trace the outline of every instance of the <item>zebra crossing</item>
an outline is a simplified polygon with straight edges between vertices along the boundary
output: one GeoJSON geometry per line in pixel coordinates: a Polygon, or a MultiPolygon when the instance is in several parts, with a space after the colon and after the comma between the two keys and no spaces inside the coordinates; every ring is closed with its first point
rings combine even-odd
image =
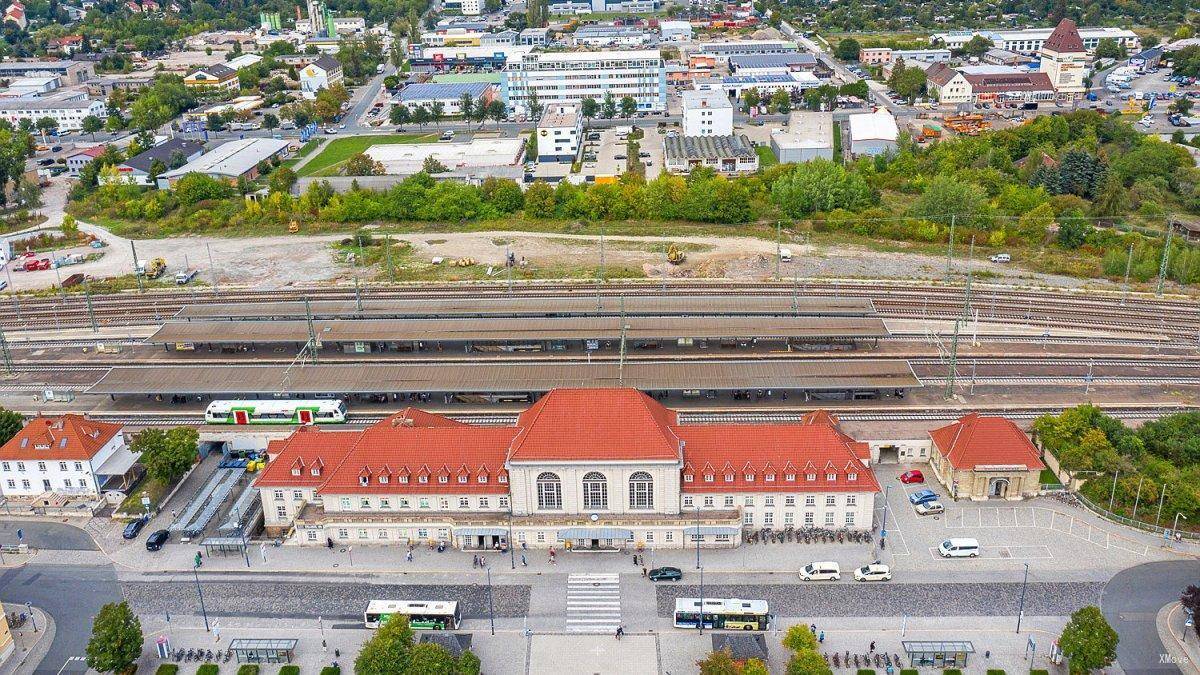
{"type": "Polygon", "coordinates": [[[620,583],[618,574],[596,574],[574,573],[568,576],[566,595],[566,631],[578,633],[614,633],[621,623],[620,583]]]}

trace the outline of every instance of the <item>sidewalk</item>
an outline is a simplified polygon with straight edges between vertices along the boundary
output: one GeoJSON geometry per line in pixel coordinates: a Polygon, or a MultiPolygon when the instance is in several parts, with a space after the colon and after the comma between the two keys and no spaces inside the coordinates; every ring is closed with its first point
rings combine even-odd
{"type": "Polygon", "coordinates": [[[1173,602],[1161,608],[1156,617],[1156,625],[1159,637],[1167,653],[1159,657],[1174,664],[1184,673],[1200,673],[1200,638],[1192,627],[1185,627],[1186,615],[1180,602],[1173,602]]]}
{"type": "MultiPolygon", "coordinates": [[[[52,618],[40,609],[33,607],[33,621],[28,621],[20,628],[11,630],[14,641],[14,651],[0,666],[0,675],[25,675],[34,672],[49,650],[56,634],[56,625],[52,618]],[[37,626],[37,632],[32,631],[35,622],[37,626]]],[[[8,604],[3,606],[5,614],[28,611],[24,605],[8,604]]]]}

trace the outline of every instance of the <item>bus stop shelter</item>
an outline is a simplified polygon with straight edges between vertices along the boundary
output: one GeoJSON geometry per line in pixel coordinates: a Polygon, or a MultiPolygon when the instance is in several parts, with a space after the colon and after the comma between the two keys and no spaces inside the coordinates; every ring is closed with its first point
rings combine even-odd
{"type": "Polygon", "coordinates": [[[291,663],[295,655],[296,639],[235,639],[230,642],[229,648],[234,652],[237,663],[291,663]]]}
{"type": "Polygon", "coordinates": [[[968,655],[974,652],[973,644],[969,641],[902,641],[902,645],[909,658],[911,667],[963,668],[967,666],[968,655]]]}

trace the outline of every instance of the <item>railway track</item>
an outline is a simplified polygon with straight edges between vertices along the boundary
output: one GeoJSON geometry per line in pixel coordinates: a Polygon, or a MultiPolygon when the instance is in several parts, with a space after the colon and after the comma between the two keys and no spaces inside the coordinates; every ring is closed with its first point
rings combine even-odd
{"type": "MultiPolygon", "coordinates": [[[[976,285],[968,317],[988,321],[1009,321],[1042,326],[1066,326],[1139,332],[1196,340],[1200,335],[1200,303],[1190,299],[1161,299],[1088,291],[1049,291],[976,285]]],[[[355,300],[354,288],[321,286],[278,290],[228,289],[219,295],[213,289],[119,294],[90,298],[69,295],[31,299],[9,299],[13,309],[0,319],[0,326],[6,329],[90,326],[93,315],[100,326],[126,326],[160,322],[188,304],[243,303],[326,299],[355,300]]],[[[964,316],[964,289],[954,286],[901,284],[893,282],[814,282],[796,286],[775,282],[748,284],[725,282],[694,282],[667,285],[668,293],[685,294],[843,296],[870,297],[875,303],[879,316],[886,318],[921,318],[949,320],[964,316]]],[[[421,287],[366,286],[356,296],[365,299],[473,298],[590,296],[597,293],[595,285],[550,283],[521,286],[510,294],[505,287],[494,285],[425,285],[421,287]]],[[[605,296],[662,295],[662,285],[643,283],[605,284],[598,293],[605,296]]]]}

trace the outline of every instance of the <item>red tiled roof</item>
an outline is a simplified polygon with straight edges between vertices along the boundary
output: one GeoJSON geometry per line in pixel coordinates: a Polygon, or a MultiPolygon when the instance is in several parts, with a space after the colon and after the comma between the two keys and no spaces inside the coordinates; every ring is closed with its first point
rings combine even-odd
{"type": "Polygon", "coordinates": [[[964,78],[971,84],[973,94],[982,94],[1031,91],[1053,91],[1053,85],[1046,73],[1037,72],[1033,73],[964,74],[964,78]]]}
{"type": "Polygon", "coordinates": [[[677,414],[640,392],[625,388],[607,389],[554,389],[518,417],[517,425],[521,430],[513,442],[508,457],[510,461],[560,460],[569,461],[602,460],[676,460],[680,457],[679,440],[671,428],[677,421],[677,414]]]}
{"type": "Polygon", "coordinates": [[[36,417],[30,420],[16,435],[0,448],[0,459],[9,460],[90,460],[106,444],[122,431],[122,425],[90,420],[83,415],[67,414],[60,417],[36,417]]]}
{"type": "Polygon", "coordinates": [[[1060,53],[1073,53],[1086,51],[1074,20],[1063,18],[1045,42],[1043,48],[1060,53]]]}
{"type": "Polygon", "coordinates": [[[859,457],[859,446],[866,446],[850,439],[835,426],[836,419],[826,414],[817,421],[795,425],[699,425],[674,427],[685,443],[681,485],[682,492],[811,491],[875,492],[880,489],[875,477],[859,457]]]}
{"type": "Polygon", "coordinates": [[[363,432],[351,431],[325,431],[315,426],[304,426],[285,439],[269,441],[267,450],[270,460],[256,481],[257,487],[318,487],[328,480],[330,473],[345,457],[363,432]]]}
{"type": "Polygon", "coordinates": [[[972,413],[947,426],[929,432],[936,449],[957,469],[974,469],[981,466],[1023,466],[1030,470],[1041,470],[1044,466],[1040,454],[1027,435],[1010,420],[999,417],[987,417],[972,413]]]}

